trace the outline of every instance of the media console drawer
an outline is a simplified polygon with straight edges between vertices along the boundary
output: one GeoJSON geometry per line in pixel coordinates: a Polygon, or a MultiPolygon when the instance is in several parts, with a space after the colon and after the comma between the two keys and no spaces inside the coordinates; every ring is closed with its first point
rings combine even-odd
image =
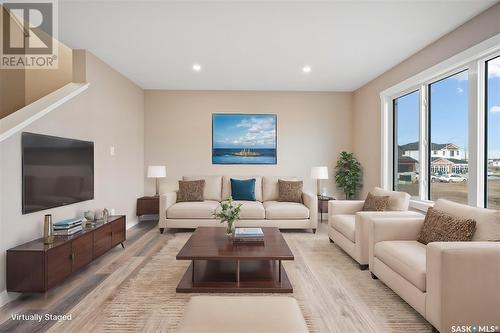
{"type": "Polygon", "coordinates": [[[44,292],[60,283],[66,278],[98,257],[104,254],[112,248],[126,240],[126,216],[110,216],[107,223],[102,224],[90,229],[86,229],[72,236],[60,236],[56,237],[53,244],[45,245],[42,238],[18,246],[7,251],[7,292],[44,292]]]}

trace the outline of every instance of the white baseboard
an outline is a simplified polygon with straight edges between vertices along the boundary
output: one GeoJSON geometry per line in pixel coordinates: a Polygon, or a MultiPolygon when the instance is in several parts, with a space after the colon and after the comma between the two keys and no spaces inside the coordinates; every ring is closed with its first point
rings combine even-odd
{"type": "Polygon", "coordinates": [[[20,296],[21,295],[20,293],[16,293],[8,292],[5,290],[4,290],[0,292],[0,307],[14,300],[20,296]]]}

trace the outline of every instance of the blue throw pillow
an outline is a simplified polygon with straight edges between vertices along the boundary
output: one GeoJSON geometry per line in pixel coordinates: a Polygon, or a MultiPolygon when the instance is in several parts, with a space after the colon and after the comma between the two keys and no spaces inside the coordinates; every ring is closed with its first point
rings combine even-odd
{"type": "Polygon", "coordinates": [[[231,178],[231,195],[234,201],[235,200],[256,201],[255,186],[256,182],[256,178],[244,180],[234,179],[231,178]]]}

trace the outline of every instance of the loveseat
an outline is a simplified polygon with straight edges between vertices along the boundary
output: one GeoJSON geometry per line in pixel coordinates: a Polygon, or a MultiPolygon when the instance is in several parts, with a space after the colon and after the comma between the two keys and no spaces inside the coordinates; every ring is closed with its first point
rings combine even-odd
{"type": "Polygon", "coordinates": [[[425,218],[409,218],[379,217],[372,219],[370,225],[371,230],[369,240],[369,268],[374,278],[378,278],[394,291],[433,325],[440,332],[466,332],[461,327],[469,327],[469,332],[497,332],[500,322],[500,212],[495,210],[472,207],[441,199],[434,204],[434,209],[452,215],[476,221],[476,229],[471,241],[461,242],[432,242],[425,245],[417,241],[425,218]]]}
{"type": "Polygon", "coordinates": [[[366,211],[362,211],[364,204],[364,200],[333,200],[329,201],[328,216],[328,233],[331,242],[335,243],[358,262],[360,269],[364,270],[368,268],[368,246],[369,218],[383,215],[395,217],[401,216],[414,217],[418,217],[423,216],[419,213],[408,211],[410,195],[404,192],[389,191],[376,187],[370,193],[376,196],[389,196],[389,203],[386,211],[380,212],[366,211]]]}
{"type": "Polygon", "coordinates": [[[159,230],[163,233],[164,228],[196,228],[200,226],[224,226],[214,218],[213,214],[221,202],[227,200],[231,195],[231,179],[255,179],[255,195],[256,201],[233,201],[242,204],[241,211],[241,217],[236,226],[243,227],[277,227],[281,229],[310,229],[315,233],[317,226],[317,220],[318,204],[316,195],[303,192],[302,197],[302,203],[294,202],[278,202],[278,180],[297,180],[293,178],[288,177],[248,176],[186,176],[182,179],[186,181],[204,179],[205,183],[203,195],[203,201],[193,202],[177,202],[177,192],[164,193],[160,197],[160,207],[159,230]]]}

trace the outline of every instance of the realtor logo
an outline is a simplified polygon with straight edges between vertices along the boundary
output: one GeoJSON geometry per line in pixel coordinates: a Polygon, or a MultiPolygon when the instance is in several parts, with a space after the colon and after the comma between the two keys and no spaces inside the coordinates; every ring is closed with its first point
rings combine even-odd
{"type": "Polygon", "coordinates": [[[1,69],[53,69],[57,68],[57,40],[55,40],[55,33],[57,29],[55,21],[57,17],[56,13],[57,4],[56,0],[46,0],[42,1],[32,0],[28,2],[20,0],[0,1],[2,8],[2,38],[1,69]]]}

